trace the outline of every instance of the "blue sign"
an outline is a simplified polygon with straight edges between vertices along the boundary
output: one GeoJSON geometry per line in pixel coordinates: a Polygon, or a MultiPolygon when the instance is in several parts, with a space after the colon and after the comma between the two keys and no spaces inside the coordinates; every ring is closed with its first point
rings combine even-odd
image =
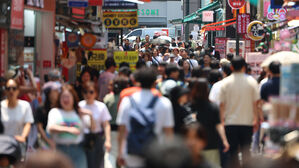
{"type": "Polygon", "coordinates": [[[68,0],[68,7],[88,7],[88,0],[68,0]]]}

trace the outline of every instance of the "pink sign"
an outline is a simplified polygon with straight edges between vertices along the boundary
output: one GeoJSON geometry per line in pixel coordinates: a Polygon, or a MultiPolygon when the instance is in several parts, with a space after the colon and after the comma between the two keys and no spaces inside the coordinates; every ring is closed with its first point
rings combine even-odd
{"type": "Polygon", "coordinates": [[[220,58],[225,58],[226,56],[226,42],[227,38],[221,37],[220,38],[216,38],[215,41],[215,51],[219,51],[220,54],[220,58]]]}
{"type": "Polygon", "coordinates": [[[24,0],[12,0],[11,3],[11,27],[10,25],[11,29],[13,29],[22,30],[24,25],[24,0]]]}
{"type": "Polygon", "coordinates": [[[237,21],[237,26],[238,26],[237,30],[239,34],[246,34],[247,32],[247,26],[250,22],[250,14],[240,14],[239,16],[238,14],[237,21]]]}

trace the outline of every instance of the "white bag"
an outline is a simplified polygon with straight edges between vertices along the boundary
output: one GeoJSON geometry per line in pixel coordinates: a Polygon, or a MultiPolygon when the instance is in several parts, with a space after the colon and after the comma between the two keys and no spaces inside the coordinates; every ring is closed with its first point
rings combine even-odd
{"type": "Polygon", "coordinates": [[[108,152],[105,152],[104,159],[104,168],[116,168],[116,158],[108,152]]]}

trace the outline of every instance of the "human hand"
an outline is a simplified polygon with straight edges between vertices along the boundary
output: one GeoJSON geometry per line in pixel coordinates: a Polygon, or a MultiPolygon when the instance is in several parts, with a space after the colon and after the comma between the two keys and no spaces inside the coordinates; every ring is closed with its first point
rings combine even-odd
{"type": "Polygon", "coordinates": [[[104,146],[107,152],[110,152],[111,150],[111,142],[106,140],[104,146]]]}
{"type": "Polygon", "coordinates": [[[117,161],[118,166],[122,167],[120,166],[125,166],[125,161],[122,155],[118,155],[117,160],[117,161]]]}
{"type": "Polygon", "coordinates": [[[79,114],[81,115],[85,115],[92,116],[92,112],[90,110],[81,108],[79,110],[79,114]]]}
{"type": "Polygon", "coordinates": [[[223,152],[225,153],[229,151],[230,146],[228,142],[226,141],[224,141],[223,144],[224,147],[223,152]]]}
{"type": "Polygon", "coordinates": [[[80,135],[80,133],[81,133],[79,129],[75,127],[69,127],[68,130],[69,133],[72,134],[76,135],[80,135]]]}
{"type": "Polygon", "coordinates": [[[26,138],[22,136],[16,135],[15,138],[18,142],[23,143],[27,142],[26,141],[26,138]]]}
{"type": "Polygon", "coordinates": [[[48,143],[49,147],[53,150],[57,149],[56,148],[56,143],[52,140],[49,139],[47,143],[48,143]]]}

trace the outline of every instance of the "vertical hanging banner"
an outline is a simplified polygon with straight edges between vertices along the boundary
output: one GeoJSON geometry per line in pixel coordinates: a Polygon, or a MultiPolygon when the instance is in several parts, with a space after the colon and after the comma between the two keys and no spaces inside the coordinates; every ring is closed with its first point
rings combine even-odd
{"type": "Polygon", "coordinates": [[[0,29],[0,75],[2,76],[4,75],[5,65],[5,60],[7,52],[7,31],[4,29],[0,29]]]}
{"type": "Polygon", "coordinates": [[[237,28],[238,26],[237,30],[239,34],[246,34],[247,32],[247,27],[250,22],[250,14],[239,14],[237,18],[237,28]]]}
{"type": "Polygon", "coordinates": [[[227,38],[223,37],[219,37],[215,38],[215,49],[217,52],[218,50],[220,54],[220,58],[225,58],[226,54],[226,44],[227,38]]]}
{"type": "Polygon", "coordinates": [[[13,29],[22,30],[24,26],[24,0],[12,0],[11,3],[11,23],[10,28],[13,29]]]}
{"type": "Polygon", "coordinates": [[[88,0],[68,0],[68,7],[88,7],[88,0]]]}

